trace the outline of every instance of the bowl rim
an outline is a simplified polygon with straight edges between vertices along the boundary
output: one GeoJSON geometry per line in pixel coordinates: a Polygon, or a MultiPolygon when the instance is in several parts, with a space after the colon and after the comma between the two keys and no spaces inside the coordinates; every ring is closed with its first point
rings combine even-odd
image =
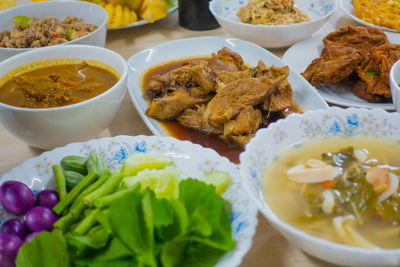
{"type": "MultiPolygon", "coordinates": [[[[94,25],[98,27],[94,31],[74,40],[69,41],[59,44],[34,48],[14,48],[0,47],[0,53],[3,51],[13,52],[11,51],[20,52],[29,51],[41,48],[73,44],[82,40],[95,34],[104,27],[107,27],[108,17],[108,13],[103,8],[96,4],[88,2],[80,1],[43,1],[41,2],[34,2],[21,5],[10,8],[0,12],[0,16],[6,13],[11,12],[16,9],[29,9],[32,5],[38,6],[42,5],[44,6],[53,5],[57,6],[58,5],[70,5],[74,6],[75,5],[79,8],[92,7],[99,11],[96,15],[101,14],[104,16],[105,20],[99,25],[94,25]]],[[[92,14],[91,12],[87,14],[92,14]]]]}
{"type": "MultiPolygon", "coordinates": [[[[328,113],[333,114],[337,113],[339,111],[348,113],[367,112],[378,114],[389,117],[400,117],[400,114],[396,112],[387,112],[386,110],[380,109],[355,108],[353,107],[344,109],[337,107],[330,107],[324,110],[319,110],[307,111],[302,114],[292,114],[283,120],[279,120],[268,127],[256,132],[256,136],[252,138],[248,144],[246,144],[245,149],[240,155],[240,168],[242,185],[246,190],[250,197],[257,205],[260,211],[266,219],[278,228],[282,228],[287,233],[291,236],[296,236],[309,243],[320,244],[326,247],[335,249],[337,251],[344,251],[351,254],[379,256],[386,256],[393,255],[400,256],[400,248],[396,249],[385,249],[381,248],[371,249],[367,249],[338,243],[309,234],[299,229],[280,219],[272,210],[262,195],[262,201],[260,201],[258,197],[254,195],[247,181],[252,179],[250,178],[245,170],[247,169],[247,165],[246,155],[251,152],[246,153],[246,151],[252,150],[256,139],[260,137],[264,132],[271,131],[278,128],[283,124],[288,124],[293,120],[299,120],[307,116],[310,116],[314,114],[324,115],[328,113]]],[[[263,169],[267,163],[266,161],[263,166],[263,169]]],[[[282,233],[279,231],[282,236],[282,233]]]]}
{"type": "MultiPolygon", "coordinates": [[[[399,60],[395,62],[392,66],[390,70],[390,80],[394,86],[394,89],[396,89],[400,91],[400,77],[398,82],[397,80],[396,82],[396,80],[394,76],[394,70],[396,69],[400,69],[400,58],[399,60]]],[[[391,88],[392,90],[392,85],[391,88]]],[[[393,97],[393,94],[392,95],[393,97]]]]}
{"type": "MultiPolygon", "coordinates": [[[[123,67],[119,80],[111,87],[107,90],[100,94],[96,96],[80,102],[74,104],[57,107],[47,108],[26,108],[18,107],[10,105],[0,102],[0,108],[2,107],[8,110],[20,111],[29,112],[48,112],[66,110],[71,109],[85,105],[95,101],[100,98],[105,97],[117,88],[123,85],[123,84],[127,79],[128,72],[128,68],[127,63],[123,57],[114,51],[103,47],[87,45],[73,44],[75,45],[70,45],[61,47],[57,46],[42,47],[37,49],[15,55],[4,60],[5,61],[0,62],[0,66],[14,60],[18,58],[25,57],[29,58],[31,54],[41,54],[45,55],[48,50],[74,49],[78,49],[106,51],[119,60],[123,67]]],[[[100,60],[97,60],[99,61],[109,66],[110,65],[100,60]]],[[[62,58],[72,58],[67,56],[65,57],[59,57],[62,58]]],[[[29,62],[34,62],[38,60],[36,60],[29,62]]],[[[42,58],[46,60],[46,57],[42,58]]]]}
{"type": "Polygon", "coordinates": [[[310,24],[327,19],[328,18],[337,10],[339,5],[338,0],[330,0],[334,5],[333,9],[329,12],[323,16],[319,17],[319,18],[304,22],[290,24],[282,25],[270,25],[254,24],[250,24],[239,22],[229,19],[226,18],[220,15],[215,11],[214,6],[217,1],[222,1],[220,0],[211,0],[209,3],[209,9],[214,16],[218,19],[220,19],[224,21],[227,21],[236,25],[240,25],[242,26],[244,25],[251,28],[270,29],[283,29],[293,27],[299,27],[299,25],[305,25],[310,24]]]}

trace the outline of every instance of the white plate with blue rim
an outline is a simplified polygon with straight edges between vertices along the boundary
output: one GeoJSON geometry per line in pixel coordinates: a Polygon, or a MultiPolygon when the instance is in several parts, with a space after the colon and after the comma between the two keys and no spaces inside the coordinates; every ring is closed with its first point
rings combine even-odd
{"type": "Polygon", "coordinates": [[[357,17],[357,16],[354,9],[353,2],[352,0],[340,0],[340,3],[341,7],[348,16],[355,21],[365,26],[370,27],[374,27],[380,29],[384,31],[388,31],[396,33],[400,33],[400,31],[395,29],[380,26],[366,22],[363,20],[357,17]]]}
{"type": "MultiPolygon", "coordinates": [[[[316,86],[316,88],[320,94],[327,102],[347,107],[379,108],[387,110],[395,110],[393,103],[374,103],[368,102],[354,95],[351,87],[342,83],[336,83],[334,84],[320,84],[316,86]]],[[[289,48],[282,57],[282,60],[296,71],[300,73],[304,72],[313,59],[320,57],[321,51],[323,47],[322,39],[326,36],[324,35],[318,35],[298,43],[289,48]]],[[[400,35],[392,33],[386,32],[385,33],[388,37],[390,43],[396,44],[400,44],[400,35]]]]}
{"type": "MultiPolygon", "coordinates": [[[[220,257],[216,267],[232,267],[239,266],[243,257],[251,246],[257,223],[257,208],[241,185],[240,175],[238,170],[234,164],[230,163],[228,159],[220,156],[214,151],[186,141],[181,141],[168,137],[144,136],[118,136],[109,138],[95,139],[80,143],[72,143],[64,147],[57,148],[51,151],[45,152],[39,156],[29,159],[1,176],[0,181],[15,180],[25,183],[36,193],[45,188],[55,189],[55,185],[52,166],[59,163],[63,157],[73,155],[88,156],[91,151],[95,151],[104,158],[107,168],[113,171],[120,168],[129,154],[137,152],[161,154],[172,158],[180,171],[189,176],[201,180],[205,173],[215,170],[228,172],[232,178],[232,183],[222,197],[231,204],[232,212],[231,226],[233,239],[237,242],[235,248],[220,257]]],[[[0,223],[12,217],[0,205],[0,223]]]]}

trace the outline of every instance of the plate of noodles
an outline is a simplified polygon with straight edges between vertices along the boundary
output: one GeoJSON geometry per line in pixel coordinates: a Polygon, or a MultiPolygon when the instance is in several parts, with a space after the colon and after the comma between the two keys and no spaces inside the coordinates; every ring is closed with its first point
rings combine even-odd
{"type": "Polygon", "coordinates": [[[361,24],[366,26],[378,28],[385,31],[389,31],[393,32],[400,33],[400,2],[391,0],[341,0],[340,3],[342,8],[348,16],[349,16],[355,21],[361,24]]]}

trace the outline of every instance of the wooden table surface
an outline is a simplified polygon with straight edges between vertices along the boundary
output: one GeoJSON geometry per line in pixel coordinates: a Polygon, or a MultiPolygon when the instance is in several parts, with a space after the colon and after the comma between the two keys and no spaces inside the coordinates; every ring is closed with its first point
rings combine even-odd
{"type": "MultiPolygon", "coordinates": [[[[178,24],[178,17],[177,12],[164,19],[153,24],[144,25],[140,27],[108,32],[106,47],[117,52],[127,59],[141,50],[157,44],[177,39],[201,36],[219,36],[227,35],[221,28],[209,31],[190,31],[183,28],[178,24]]],[[[317,266],[333,266],[314,258],[304,253],[287,242],[278,232],[274,230],[263,216],[259,213],[259,222],[256,233],[253,239],[253,246],[244,258],[241,267],[260,267],[271,266],[275,267],[296,266],[312,267],[317,266]]],[[[0,175],[8,171],[13,167],[18,165],[28,158],[38,155],[44,151],[29,146],[12,136],[0,125],[0,175]]],[[[122,135],[151,135],[151,133],[139,116],[127,94],[120,109],[113,122],[108,129],[101,133],[98,137],[122,135]]],[[[323,26],[318,33],[328,33],[336,28],[343,27],[349,25],[357,25],[349,18],[340,9],[332,16],[328,23],[323,26]]],[[[280,57],[284,54],[285,49],[269,50],[280,57]]]]}

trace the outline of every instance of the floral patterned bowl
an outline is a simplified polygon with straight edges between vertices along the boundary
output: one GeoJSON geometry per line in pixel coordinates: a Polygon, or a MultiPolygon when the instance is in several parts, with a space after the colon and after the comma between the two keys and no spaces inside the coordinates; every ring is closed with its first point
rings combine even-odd
{"type": "MultiPolygon", "coordinates": [[[[55,189],[55,185],[51,165],[59,163],[62,158],[68,155],[77,155],[88,156],[91,151],[95,151],[102,155],[108,168],[112,170],[120,168],[129,154],[135,152],[155,153],[165,155],[173,158],[179,170],[191,177],[203,177],[205,173],[214,170],[228,171],[232,178],[232,184],[222,197],[232,204],[232,222],[231,220],[233,238],[237,243],[235,248],[221,257],[216,266],[221,267],[233,267],[238,266],[251,246],[257,223],[257,208],[241,185],[239,172],[236,166],[226,158],[220,156],[213,150],[205,148],[187,141],[182,141],[169,137],[143,136],[118,136],[110,138],[96,139],[81,143],[75,143],[43,153],[39,156],[29,159],[0,177],[0,183],[9,180],[16,180],[27,184],[35,193],[45,188],[55,189]]],[[[0,206],[0,223],[12,217],[0,206]]]]}
{"type": "Polygon", "coordinates": [[[328,109],[316,111],[310,111],[303,114],[294,114],[257,132],[256,136],[246,145],[245,150],[240,156],[240,165],[243,185],[257,204],[260,210],[264,215],[281,234],[299,248],[316,257],[342,266],[400,266],[400,249],[377,249],[371,250],[343,245],[335,243],[309,235],[280,220],[273,212],[263,198],[261,175],[267,162],[271,160],[277,160],[281,152],[291,146],[300,147],[301,142],[317,139],[339,136],[349,137],[356,136],[364,136],[374,138],[384,138],[400,140],[400,113],[389,113],[381,109],[358,109],[354,108],[344,109],[334,107],[328,109]]]}

